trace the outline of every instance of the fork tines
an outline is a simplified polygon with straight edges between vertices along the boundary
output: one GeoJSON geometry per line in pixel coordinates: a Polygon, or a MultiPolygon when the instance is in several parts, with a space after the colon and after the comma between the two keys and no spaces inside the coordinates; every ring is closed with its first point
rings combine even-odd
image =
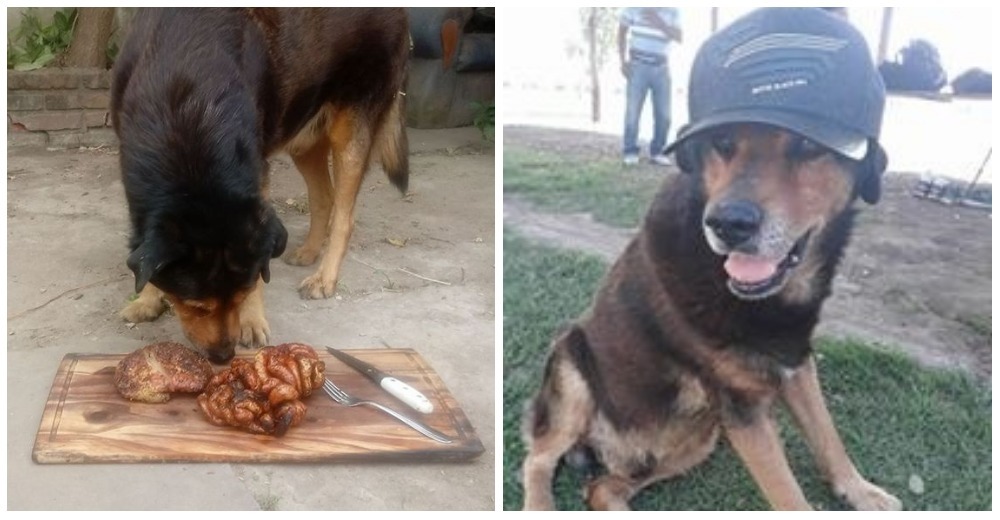
{"type": "Polygon", "coordinates": [[[323,387],[325,392],[332,398],[337,402],[342,403],[348,399],[346,393],[330,381],[328,379],[324,379],[323,387]]]}

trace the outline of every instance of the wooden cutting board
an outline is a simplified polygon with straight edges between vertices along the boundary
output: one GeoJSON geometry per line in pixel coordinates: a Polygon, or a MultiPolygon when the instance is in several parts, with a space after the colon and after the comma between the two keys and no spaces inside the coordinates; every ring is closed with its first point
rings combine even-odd
{"type": "Polygon", "coordinates": [[[119,396],[113,384],[114,370],[124,354],[68,354],[62,361],[50,391],[33,450],[33,459],[38,463],[240,462],[444,461],[472,459],[484,451],[483,445],[454,397],[427,363],[413,349],[375,349],[346,351],[408,383],[424,393],[435,406],[431,414],[419,414],[383,391],[373,382],[320,349],[316,349],[326,366],[326,377],[356,397],[370,399],[409,415],[454,438],[453,444],[439,444],[384,413],[367,406],[349,408],[333,402],[321,390],[304,400],[308,407],[306,419],[279,439],[210,424],[204,417],[193,394],[177,394],[165,404],[133,403],[119,396]]]}

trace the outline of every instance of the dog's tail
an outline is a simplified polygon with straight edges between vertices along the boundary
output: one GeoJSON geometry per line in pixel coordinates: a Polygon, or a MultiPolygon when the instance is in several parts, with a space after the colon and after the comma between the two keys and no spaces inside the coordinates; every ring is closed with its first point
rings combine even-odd
{"type": "Polygon", "coordinates": [[[373,149],[374,158],[379,162],[390,180],[404,195],[408,189],[409,166],[409,157],[408,142],[405,124],[406,112],[404,92],[397,92],[391,107],[385,116],[377,133],[373,149]]]}

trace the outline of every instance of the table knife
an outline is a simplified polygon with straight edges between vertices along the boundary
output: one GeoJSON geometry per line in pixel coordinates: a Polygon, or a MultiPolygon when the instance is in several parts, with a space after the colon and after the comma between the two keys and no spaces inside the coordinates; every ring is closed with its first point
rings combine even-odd
{"type": "Polygon", "coordinates": [[[336,349],[327,347],[328,351],[346,364],[369,378],[390,394],[417,411],[425,414],[433,412],[433,405],[426,396],[408,384],[378,369],[372,365],[336,349]]]}

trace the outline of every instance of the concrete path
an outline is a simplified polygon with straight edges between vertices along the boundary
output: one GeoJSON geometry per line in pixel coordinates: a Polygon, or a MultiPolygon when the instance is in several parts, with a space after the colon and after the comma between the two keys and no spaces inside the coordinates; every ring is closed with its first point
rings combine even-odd
{"type": "MultiPolygon", "coordinates": [[[[174,464],[36,465],[30,455],[41,415],[58,364],[66,353],[126,353],[156,340],[184,340],[176,317],[165,315],[155,322],[129,326],[116,315],[133,291],[133,279],[126,265],[127,216],[116,150],[14,150],[7,153],[7,505],[9,510],[242,510],[263,509],[296,510],[342,509],[494,510],[495,462],[495,356],[494,155],[492,147],[484,147],[475,128],[435,131],[410,131],[412,155],[411,195],[403,200],[378,169],[370,173],[361,192],[356,229],[338,293],[332,300],[302,301],[294,289],[313,269],[272,262],[272,279],[265,293],[273,343],[292,341],[356,348],[412,347],[420,352],[454,394],[480,436],[487,452],[468,463],[300,465],[174,464]],[[446,286],[415,278],[397,267],[452,284],[446,286]]],[[[273,161],[272,196],[290,235],[289,248],[303,241],[308,223],[304,183],[285,157],[273,161]]]]}

